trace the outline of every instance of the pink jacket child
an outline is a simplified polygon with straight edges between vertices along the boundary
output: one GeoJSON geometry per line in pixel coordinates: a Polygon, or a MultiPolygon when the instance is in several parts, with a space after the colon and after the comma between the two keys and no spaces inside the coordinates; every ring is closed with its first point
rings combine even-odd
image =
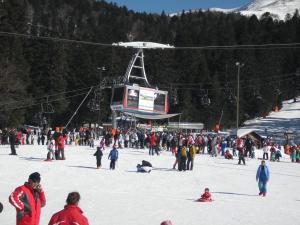
{"type": "Polygon", "coordinates": [[[205,192],[200,196],[202,197],[197,200],[199,202],[209,202],[213,201],[211,197],[211,193],[209,192],[209,188],[205,188],[205,192]]]}

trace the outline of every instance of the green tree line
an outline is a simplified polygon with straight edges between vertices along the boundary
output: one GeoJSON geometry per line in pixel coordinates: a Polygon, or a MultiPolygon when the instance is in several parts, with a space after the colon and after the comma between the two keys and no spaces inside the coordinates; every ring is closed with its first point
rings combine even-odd
{"type": "MultiPolygon", "coordinates": [[[[91,43],[110,43],[132,41],[148,41],[169,44],[177,47],[251,45],[294,43],[300,43],[300,18],[298,10],[292,15],[287,15],[285,21],[274,20],[267,12],[260,19],[255,16],[246,17],[237,13],[227,14],[212,11],[184,12],[177,16],[170,17],[163,12],[159,14],[138,13],[105,1],[87,0],[2,0],[0,4],[0,84],[0,127],[18,126],[22,124],[39,125],[44,116],[51,121],[52,126],[64,126],[88,91],[89,87],[98,85],[100,77],[112,79],[124,75],[134,50],[99,45],[91,43]],[[78,42],[61,41],[61,39],[82,41],[78,42]],[[101,71],[97,68],[106,66],[106,71],[101,71]],[[17,34],[31,35],[31,37],[12,35],[17,34]],[[46,39],[42,37],[56,38],[60,39],[46,39]]],[[[203,122],[209,130],[220,121],[222,114],[221,127],[234,127],[236,118],[237,70],[236,62],[244,63],[240,75],[240,115],[241,123],[247,119],[265,115],[283,100],[292,98],[299,94],[300,58],[300,45],[292,47],[234,48],[201,49],[145,50],[145,63],[149,82],[154,87],[169,91],[170,112],[183,112],[181,120],[203,122]]],[[[106,89],[101,92],[101,113],[90,110],[87,103],[95,95],[91,94],[75,116],[71,126],[108,120],[110,116],[110,90],[106,89]]]]}

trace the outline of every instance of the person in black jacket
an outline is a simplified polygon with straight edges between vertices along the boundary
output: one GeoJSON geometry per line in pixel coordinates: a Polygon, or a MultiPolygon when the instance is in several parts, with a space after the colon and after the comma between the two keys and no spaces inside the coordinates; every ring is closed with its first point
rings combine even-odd
{"type": "Polygon", "coordinates": [[[103,154],[101,147],[97,147],[97,150],[94,154],[94,156],[96,156],[97,169],[100,169],[101,167],[101,161],[103,154]]]}
{"type": "Polygon", "coordinates": [[[137,167],[137,172],[146,172],[150,173],[152,169],[152,164],[150,162],[143,160],[142,159],[142,164],[138,164],[137,167]]]}
{"type": "Polygon", "coordinates": [[[15,147],[16,141],[16,135],[15,130],[11,130],[9,133],[9,140],[11,151],[10,155],[17,155],[15,147]]]}

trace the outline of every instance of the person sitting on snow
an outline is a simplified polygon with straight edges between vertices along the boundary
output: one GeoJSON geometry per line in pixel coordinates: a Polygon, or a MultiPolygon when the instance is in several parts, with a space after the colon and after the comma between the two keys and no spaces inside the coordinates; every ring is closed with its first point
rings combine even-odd
{"type": "Polygon", "coordinates": [[[229,150],[226,150],[224,155],[225,159],[233,159],[233,155],[231,154],[229,150]]]}
{"type": "Polygon", "coordinates": [[[199,202],[211,202],[212,201],[211,194],[209,191],[209,188],[205,188],[205,192],[200,196],[202,197],[197,200],[199,202]]]}
{"type": "Polygon", "coordinates": [[[152,169],[152,164],[150,162],[143,160],[142,159],[142,164],[138,164],[137,167],[137,172],[146,172],[150,173],[152,169]]]}
{"type": "Polygon", "coordinates": [[[166,220],[160,223],[162,224],[159,225],[172,225],[172,222],[170,220],[166,220]]]}

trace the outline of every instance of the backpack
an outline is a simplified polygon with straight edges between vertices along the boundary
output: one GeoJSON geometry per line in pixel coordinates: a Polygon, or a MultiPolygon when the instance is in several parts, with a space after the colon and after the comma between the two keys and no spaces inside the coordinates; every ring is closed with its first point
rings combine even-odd
{"type": "Polygon", "coordinates": [[[185,147],[183,147],[181,151],[181,156],[183,157],[187,157],[187,152],[185,147]]]}

